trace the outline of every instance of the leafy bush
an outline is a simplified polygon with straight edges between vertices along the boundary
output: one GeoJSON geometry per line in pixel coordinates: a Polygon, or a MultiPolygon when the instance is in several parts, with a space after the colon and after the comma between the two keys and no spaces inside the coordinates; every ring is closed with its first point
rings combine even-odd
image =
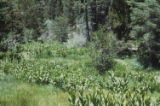
{"type": "Polygon", "coordinates": [[[106,28],[104,27],[106,26],[101,26],[98,31],[97,31],[93,33],[96,47],[97,51],[101,52],[97,54],[100,56],[95,56],[95,60],[92,61],[95,61],[95,65],[97,69],[97,71],[98,69],[100,73],[104,73],[104,72],[109,70],[109,69],[113,68],[113,67],[115,64],[113,57],[114,55],[114,48],[113,50],[114,41],[116,38],[115,39],[115,35],[114,33],[110,31],[108,32],[106,28]]]}
{"type": "Polygon", "coordinates": [[[109,56],[111,55],[106,55],[102,54],[101,56],[97,57],[95,61],[96,61],[96,65],[97,71],[98,69],[100,73],[104,73],[104,72],[109,70],[113,68],[115,66],[115,62],[113,58],[114,57],[109,56]]]}
{"type": "Polygon", "coordinates": [[[115,39],[115,34],[111,31],[106,31],[108,30],[104,27],[106,26],[101,26],[97,31],[93,33],[93,34],[95,41],[96,44],[98,48],[106,48],[110,50],[114,49],[112,48],[114,43],[114,41],[116,38],[115,39]]]}

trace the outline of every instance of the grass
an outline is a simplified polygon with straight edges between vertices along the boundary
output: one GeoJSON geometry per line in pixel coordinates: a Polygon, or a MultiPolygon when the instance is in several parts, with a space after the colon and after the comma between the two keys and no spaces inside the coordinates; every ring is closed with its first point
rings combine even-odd
{"type": "Polygon", "coordinates": [[[135,58],[129,59],[115,59],[117,62],[113,69],[107,72],[103,75],[100,75],[93,65],[92,59],[94,54],[87,48],[68,48],[64,45],[56,42],[52,42],[44,43],[33,42],[28,44],[18,45],[20,49],[13,51],[19,54],[21,60],[18,62],[15,56],[13,62],[7,57],[0,61],[0,106],[66,106],[71,105],[71,101],[69,102],[68,100],[71,95],[71,91],[88,90],[92,89],[96,87],[103,89],[108,92],[113,92],[113,94],[118,94],[123,92],[124,96],[128,92],[135,92],[134,89],[141,91],[144,87],[146,90],[146,95],[152,97],[150,98],[156,99],[160,97],[158,94],[160,93],[160,85],[156,82],[155,76],[160,76],[160,74],[158,71],[154,71],[150,69],[145,69],[137,62],[135,58]]]}
{"type": "Polygon", "coordinates": [[[0,106],[54,106],[68,106],[68,94],[67,92],[63,92],[62,90],[58,88],[53,86],[54,85],[41,85],[25,83],[20,81],[16,81],[16,80],[10,77],[9,77],[4,80],[1,80],[0,83],[0,106]]]}

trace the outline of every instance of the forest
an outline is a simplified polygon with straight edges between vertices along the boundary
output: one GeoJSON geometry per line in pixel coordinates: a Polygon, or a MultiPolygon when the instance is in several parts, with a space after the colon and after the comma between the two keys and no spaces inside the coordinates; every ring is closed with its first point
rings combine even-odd
{"type": "Polygon", "coordinates": [[[0,0],[0,106],[160,106],[160,22],[160,0],[0,0]]]}

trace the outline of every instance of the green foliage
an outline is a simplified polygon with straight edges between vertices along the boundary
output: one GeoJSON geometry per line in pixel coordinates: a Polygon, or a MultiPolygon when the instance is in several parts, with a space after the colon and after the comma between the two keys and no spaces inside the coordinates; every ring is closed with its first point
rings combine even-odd
{"type": "Polygon", "coordinates": [[[132,26],[132,30],[130,34],[131,37],[132,35],[132,38],[137,39],[140,43],[139,50],[139,54],[138,52],[140,62],[146,67],[152,66],[154,67],[158,67],[160,64],[159,59],[160,61],[159,52],[159,32],[160,32],[159,28],[160,28],[159,24],[160,20],[159,16],[160,12],[160,5],[159,1],[155,0],[146,0],[142,2],[134,1],[129,1],[129,5],[130,4],[132,8],[131,7],[132,12],[131,14],[132,26]]]}
{"type": "MultiPolygon", "coordinates": [[[[6,59],[0,61],[0,73],[1,79],[5,78],[8,75],[12,76],[18,80],[30,83],[43,84],[43,86],[49,84],[56,86],[64,90],[69,92],[70,97],[69,101],[71,105],[85,105],[92,104],[96,106],[98,105],[115,104],[127,105],[144,104],[148,104],[155,103],[158,97],[151,94],[153,93],[160,92],[160,87],[155,76],[158,76],[158,74],[152,73],[147,73],[141,68],[136,65],[132,65],[134,61],[130,61],[116,60],[117,64],[116,63],[111,70],[106,72],[103,76],[98,73],[93,64],[91,55],[93,55],[91,50],[83,47],[81,48],[67,48],[66,46],[56,42],[49,42],[45,43],[31,42],[33,43],[23,44],[17,45],[15,49],[11,52],[15,53],[20,54],[22,59],[18,62],[15,58],[13,61],[10,61],[10,57],[6,57],[6,59]]],[[[24,97],[27,103],[30,103],[30,99],[24,97]]]]}
{"type": "Polygon", "coordinates": [[[106,71],[107,71],[113,68],[114,67],[116,62],[114,60],[112,56],[108,55],[105,55],[104,54],[100,55],[100,56],[96,58],[95,63],[97,70],[102,74],[106,71]]]}
{"type": "Polygon", "coordinates": [[[119,56],[121,58],[128,58],[129,57],[130,58],[134,56],[136,54],[137,54],[138,49],[136,43],[137,42],[131,41],[125,42],[121,41],[117,41],[117,42],[114,47],[115,55],[116,53],[118,57],[119,56]]]}
{"type": "Polygon", "coordinates": [[[100,51],[99,56],[95,56],[95,60],[93,58],[93,61],[95,61],[95,67],[96,65],[97,71],[98,69],[100,73],[104,73],[104,72],[109,70],[113,68],[115,64],[115,62],[113,58],[114,54],[114,50],[113,47],[115,38],[116,40],[114,33],[112,32],[107,32],[106,28],[103,25],[100,29],[93,33],[97,49],[96,47],[96,49],[100,51]]]}
{"type": "Polygon", "coordinates": [[[37,39],[40,35],[42,32],[44,28],[44,22],[46,17],[44,13],[45,12],[44,7],[45,9],[45,5],[43,8],[43,5],[39,3],[36,4],[31,7],[31,8],[26,11],[23,12],[27,12],[25,14],[25,18],[24,23],[25,21],[24,25],[26,26],[23,26],[30,30],[34,30],[33,31],[32,39],[34,40],[38,40],[37,39]]]}
{"type": "MultiPolygon", "coordinates": [[[[78,80],[80,75],[85,75],[85,71],[83,74],[82,70],[86,70],[85,69],[86,66],[91,67],[92,65],[92,59],[87,59],[86,61],[86,57],[89,57],[90,53],[88,49],[84,48],[79,49],[77,48],[71,48],[69,49],[65,46],[61,44],[57,43],[54,43],[50,42],[52,43],[47,43],[44,45],[40,43],[35,43],[22,45],[18,45],[14,52],[12,53],[20,54],[22,58],[27,58],[22,60],[18,63],[14,57],[13,59],[13,63],[11,62],[5,65],[4,66],[5,72],[9,73],[13,75],[18,79],[20,79],[28,82],[37,83],[42,83],[47,84],[49,83],[54,84],[64,89],[68,89],[66,88],[72,83],[74,83],[77,87],[76,82],[80,80],[78,80]],[[74,80],[72,74],[75,70],[79,70],[80,71],[75,73],[75,76],[77,76],[77,81],[74,80]],[[81,63],[77,60],[82,59],[83,59],[83,64],[78,64],[81,63]],[[61,58],[65,58],[67,59],[63,61],[61,58]],[[47,62],[46,58],[47,59],[51,60],[47,62]],[[74,59],[76,60],[71,60],[74,59]]],[[[11,58],[9,56],[7,60],[11,58]]],[[[82,83],[84,82],[80,82],[78,83],[82,83]]]]}
{"type": "Polygon", "coordinates": [[[142,90],[139,92],[137,91],[141,89],[137,89],[133,92],[128,91],[125,93],[116,93],[116,94],[112,92],[107,91],[103,89],[96,88],[88,91],[81,91],[81,90],[77,92],[71,93],[71,96],[69,100],[71,105],[72,106],[90,106],[88,105],[97,106],[106,106],[106,105],[110,106],[117,105],[126,106],[131,105],[129,106],[142,105],[148,105],[146,106],[152,105],[156,105],[158,104],[158,100],[157,99],[157,103],[152,101],[152,100],[151,96],[146,95],[146,92],[142,90]]]}
{"type": "Polygon", "coordinates": [[[91,54],[87,48],[68,48],[64,45],[60,44],[62,43],[56,42],[46,42],[45,44],[37,42],[32,42],[34,43],[30,43],[22,45],[20,47],[23,51],[21,52],[27,52],[27,53],[30,59],[31,58],[35,58],[39,59],[44,58],[53,58],[53,59],[57,57],[66,58],[64,57],[72,59],[81,58],[83,56],[87,56],[91,54]]]}
{"type": "Polygon", "coordinates": [[[1,22],[0,29],[0,33],[1,31],[0,36],[0,43],[5,37],[5,35],[4,35],[8,29],[5,27],[2,26],[6,25],[6,17],[4,16],[7,16],[8,10],[8,6],[7,2],[3,0],[4,1],[0,1],[0,24],[1,22]]]}
{"type": "MultiPolygon", "coordinates": [[[[127,106],[144,105],[148,106],[153,105],[158,106],[160,102],[158,93],[160,93],[159,77],[159,73],[147,72],[141,66],[138,62],[128,60],[114,59],[115,53],[121,56],[125,55],[130,55],[134,52],[136,52],[137,46],[139,46],[138,53],[138,60],[146,67],[151,66],[156,67],[160,66],[160,42],[159,38],[160,28],[160,2],[157,0],[112,0],[108,1],[102,0],[79,0],[81,1],[73,0],[0,0],[0,50],[0,77],[0,84],[7,76],[11,76],[23,82],[34,83],[39,84],[56,86],[69,93],[70,97],[69,101],[70,105],[77,106],[112,106],[116,105],[127,106]],[[40,36],[43,31],[44,25],[44,21],[48,15],[46,15],[49,8],[51,12],[50,15],[53,22],[52,27],[48,27],[46,36],[50,35],[54,37],[49,40],[56,40],[60,42],[67,42],[70,26],[72,31],[76,31],[79,26],[81,20],[76,20],[78,19],[86,14],[86,19],[81,24],[90,23],[92,28],[87,28],[93,30],[93,42],[90,43],[91,48],[82,47],[80,48],[73,47],[69,48],[62,44],[57,42],[33,42],[40,36]],[[17,44],[17,42],[25,43],[23,44],[17,44]]],[[[32,93],[27,91],[28,92],[21,92],[13,100],[17,99],[21,101],[16,104],[25,105],[25,104],[32,105],[39,105],[33,103],[32,99],[37,98],[32,93]]],[[[0,98],[0,105],[6,105],[10,100],[6,101],[0,98]]]]}
{"type": "Polygon", "coordinates": [[[104,48],[102,49],[106,48],[110,50],[114,49],[112,48],[114,43],[114,41],[116,38],[115,39],[115,34],[112,32],[108,32],[105,26],[103,26],[99,28],[100,29],[93,33],[93,35],[95,40],[95,44],[96,43],[98,48],[104,48]]]}
{"type": "Polygon", "coordinates": [[[2,39],[4,40],[0,42],[0,51],[4,52],[8,51],[13,50],[17,42],[14,38],[15,38],[19,35],[15,35],[15,33],[9,32],[11,33],[7,33],[9,34],[5,36],[8,36],[6,38],[8,39],[2,39]]]}
{"type": "MultiPolygon", "coordinates": [[[[111,27],[111,29],[116,35],[118,39],[126,41],[130,40],[129,34],[131,29],[130,24],[131,20],[130,19],[130,7],[127,2],[127,0],[115,0],[117,1],[113,1],[113,3],[112,7],[109,8],[111,8],[109,14],[109,20],[107,20],[109,24],[109,27],[111,27]]],[[[128,0],[130,1],[132,0],[128,0]]]]}
{"type": "Polygon", "coordinates": [[[75,12],[78,12],[77,8],[78,10],[78,6],[75,6],[79,4],[77,3],[80,3],[74,0],[64,0],[63,2],[64,8],[63,9],[65,17],[69,18],[68,19],[68,23],[71,25],[75,25],[76,18],[77,16],[76,15],[77,13],[75,12]]]}
{"type": "Polygon", "coordinates": [[[32,40],[33,36],[34,30],[29,30],[31,29],[24,28],[23,31],[23,38],[24,42],[27,42],[32,40]]]}
{"type": "Polygon", "coordinates": [[[160,47],[156,44],[160,44],[159,43],[154,41],[151,41],[143,43],[139,46],[139,49],[138,54],[139,52],[138,57],[139,55],[138,59],[144,66],[146,68],[151,66],[152,67],[159,68],[160,64],[160,54],[158,48],[160,47]]]}
{"type": "Polygon", "coordinates": [[[68,38],[68,19],[64,16],[58,16],[60,17],[56,17],[54,21],[53,20],[52,31],[54,35],[54,38],[52,39],[55,39],[61,42],[66,42],[68,38]]]}
{"type": "MultiPolygon", "coordinates": [[[[97,105],[101,106],[105,105],[103,106],[110,105],[108,106],[117,105],[127,106],[130,105],[132,106],[137,105],[158,105],[159,103],[158,98],[154,98],[154,100],[151,99],[153,99],[153,95],[152,97],[149,92],[153,92],[155,89],[153,88],[158,88],[154,85],[158,85],[154,78],[154,76],[142,73],[143,72],[135,73],[128,73],[125,71],[130,71],[126,69],[122,76],[117,78],[117,74],[119,76],[119,72],[115,72],[115,74],[112,72],[108,73],[110,74],[109,79],[106,80],[104,79],[99,80],[99,86],[94,87],[89,89],[84,89],[82,86],[82,88],[75,91],[76,90],[72,90],[69,92],[70,96],[69,100],[71,105],[76,105],[80,106],[82,105],[86,106],[90,105],[97,106],[97,105]],[[150,79],[151,81],[149,82],[144,79],[150,79]],[[136,87],[135,85],[136,82],[136,87]]],[[[118,66],[117,70],[120,69],[120,66],[118,66]]],[[[122,74],[122,70],[118,71],[122,74]]]]}
{"type": "Polygon", "coordinates": [[[19,42],[28,42],[25,40],[31,40],[28,38],[29,32],[30,34],[32,39],[36,40],[38,36],[42,33],[42,28],[44,28],[43,24],[46,16],[44,16],[43,11],[44,13],[44,8],[40,2],[36,2],[35,0],[26,0],[22,2],[20,1],[22,0],[13,0],[15,1],[9,0],[2,0],[4,1],[0,1],[0,6],[1,4],[0,11],[0,16],[1,16],[0,20],[1,24],[0,32],[0,42],[4,43],[4,40],[15,40],[19,42]],[[11,34],[9,33],[13,33],[14,34],[10,37],[13,39],[10,39],[7,35],[11,34]],[[30,29],[30,33],[29,31],[30,29]],[[32,31],[32,35],[31,33],[32,31]],[[24,40],[26,41],[23,41],[24,40]]]}

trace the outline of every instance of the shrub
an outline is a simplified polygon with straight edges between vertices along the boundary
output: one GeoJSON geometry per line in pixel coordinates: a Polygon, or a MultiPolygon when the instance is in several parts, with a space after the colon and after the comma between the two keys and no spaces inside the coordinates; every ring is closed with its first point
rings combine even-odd
{"type": "Polygon", "coordinates": [[[29,30],[31,29],[24,28],[23,31],[23,38],[24,42],[30,42],[28,41],[32,40],[33,35],[34,31],[35,30],[29,30]]]}
{"type": "Polygon", "coordinates": [[[111,31],[106,31],[108,30],[104,27],[106,26],[101,26],[97,31],[93,33],[94,39],[98,48],[107,48],[111,50],[113,49],[112,46],[113,48],[114,41],[116,38],[115,39],[115,34],[111,31]]]}
{"type": "Polygon", "coordinates": [[[115,62],[112,56],[104,54],[100,55],[102,56],[97,57],[95,61],[96,61],[96,65],[97,71],[98,69],[100,73],[104,73],[104,72],[109,70],[113,68],[115,64],[115,62]]]}
{"type": "Polygon", "coordinates": [[[15,47],[16,41],[15,40],[6,40],[0,43],[0,51],[5,52],[9,51],[7,50],[11,50],[15,47]]]}
{"type": "Polygon", "coordinates": [[[143,43],[139,46],[138,55],[138,59],[144,66],[146,68],[150,66],[157,68],[159,68],[160,66],[160,55],[158,49],[159,47],[158,46],[153,43],[149,42],[145,42],[147,43],[143,43]],[[155,47],[157,46],[157,48],[155,47]]]}
{"type": "Polygon", "coordinates": [[[97,71],[98,69],[100,73],[103,73],[108,70],[112,68],[113,68],[114,64],[115,66],[115,61],[113,60],[114,54],[114,48],[113,50],[114,41],[116,38],[115,39],[115,35],[112,31],[108,31],[106,27],[105,29],[105,26],[100,26],[100,28],[95,32],[93,34],[97,51],[99,51],[101,52],[97,54],[100,55],[95,57],[97,58],[93,61],[95,61],[95,65],[97,69],[97,71]]]}

